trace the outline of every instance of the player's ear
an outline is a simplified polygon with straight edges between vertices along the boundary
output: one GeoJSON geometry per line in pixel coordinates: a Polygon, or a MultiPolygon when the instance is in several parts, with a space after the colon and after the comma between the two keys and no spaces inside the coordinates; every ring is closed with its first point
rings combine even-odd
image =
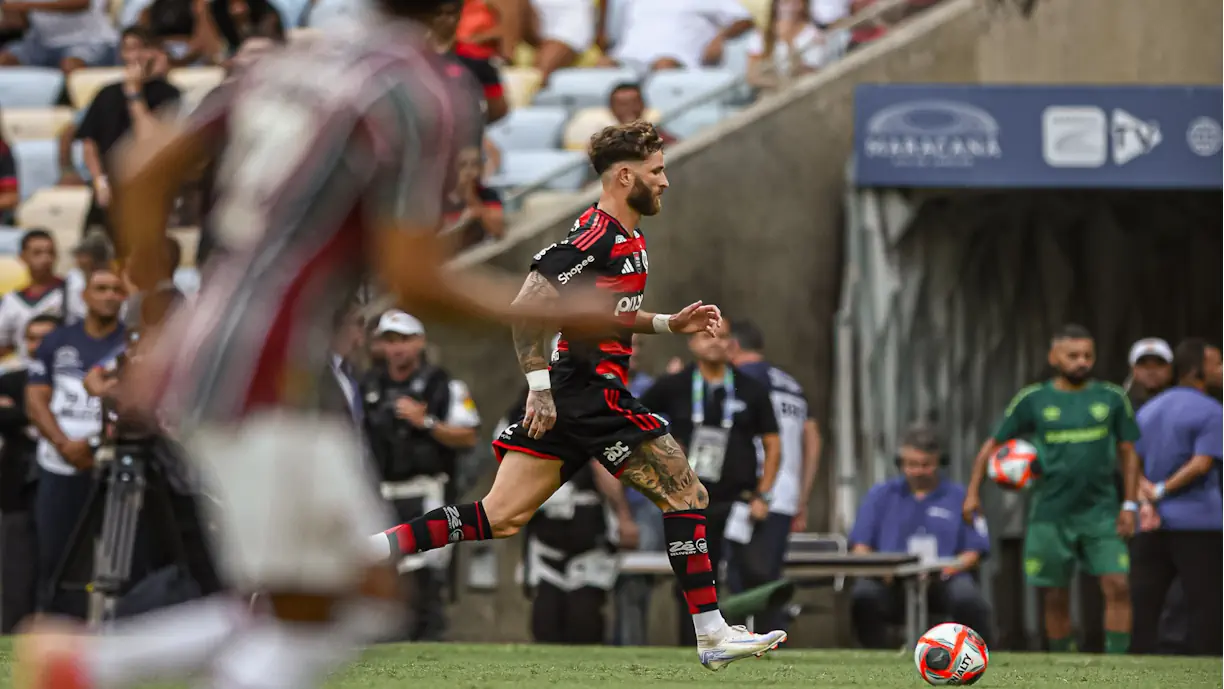
{"type": "Polygon", "coordinates": [[[621,164],[617,166],[616,175],[617,182],[621,185],[627,187],[632,187],[634,176],[630,166],[626,164],[621,164]]]}

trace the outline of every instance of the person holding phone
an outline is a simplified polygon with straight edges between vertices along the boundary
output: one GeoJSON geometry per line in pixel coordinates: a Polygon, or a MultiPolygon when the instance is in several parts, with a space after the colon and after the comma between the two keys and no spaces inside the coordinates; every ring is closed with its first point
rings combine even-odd
{"type": "Polygon", "coordinates": [[[92,180],[94,199],[87,221],[88,226],[98,225],[107,228],[106,209],[110,206],[111,196],[109,152],[129,131],[137,141],[147,137],[157,126],[155,113],[164,107],[177,105],[181,97],[180,91],[166,80],[166,60],[159,41],[146,29],[132,26],[123,32],[119,49],[124,69],[124,79],[104,87],[94,96],[77,130],[76,137],[84,142],[84,158],[92,180]]]}

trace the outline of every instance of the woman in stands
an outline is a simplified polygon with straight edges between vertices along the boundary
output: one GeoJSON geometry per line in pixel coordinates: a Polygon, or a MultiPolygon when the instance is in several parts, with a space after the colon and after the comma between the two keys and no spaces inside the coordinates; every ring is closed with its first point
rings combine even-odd
{"type": "Polygon", "coordinates": [[[487,239],[499,239],[504,235],[505,224],[502,202],[497,192],[484,186],[481,182],[483,162],[481,148],[474,146],[460,150],[457,159],[457,184],[446,196],[443,227],[456,235],[456,250],[462,250],[478,244],[487,239]]]}
{"type": "Polygon", "coordinates": [[[0,133],[0,225],[14,225],[14,212],[20,202],[20,197],[15,160],[9,145],[0,133]]]}
{"type": "Polygon", "coordinates": [[[815,71],[833,59],[826,36],[811,18],[809,0],[772,0],[768,25],[762,30],[754,31],[749,41],[749,59],[748,80],[753,86],[763,89],[774,89],[797,77],[815,71]]]}

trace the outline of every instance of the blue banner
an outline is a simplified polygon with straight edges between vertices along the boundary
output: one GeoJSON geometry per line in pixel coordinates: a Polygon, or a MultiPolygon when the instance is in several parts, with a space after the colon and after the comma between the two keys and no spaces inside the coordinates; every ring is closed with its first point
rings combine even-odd
{"type": "Polygon", "coordinates": [[[859,85],[855,97],[855,178],[859,186],[1038,188],[1220,189],[1222,182],[1222,89],[1214,87],[859,85]]]}

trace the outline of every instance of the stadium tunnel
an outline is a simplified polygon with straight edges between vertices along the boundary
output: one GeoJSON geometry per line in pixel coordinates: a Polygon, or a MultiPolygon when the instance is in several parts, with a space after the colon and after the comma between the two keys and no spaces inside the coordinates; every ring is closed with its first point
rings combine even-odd
{"type": "MultiPolygon", "coordinates": [[[[1220,341],[1222,322],[1220,88],[1064,88],[863,86],[856,96],[856,147],[847,196],[846,265],[837,326],[834,407],[840,519],[852,524],[857,495],[892,473],[896,439],[909,421],[932,420],[947,438],[951,479],[966,482],[976,451],[1017,389],[1050,374],[1046,362],[1050,333],[1069,321],[1086,326],[1097,339],[1096,377],[1122,383],[1129,371],[1127,352],[1134,340],[1155,335],[1173,343],[1192,335],[1220,341]],[[1059,153],[1047,114],[1061,103],[1088,104],[1089,117],[1072,123],[1102,128],[1059,153]],[[878,114],[892,108],[913,109],[907,124],[882,124],[878,114]],[[962,116],[975,110],[994,124],[978,129],[962,116]]],[[[1001,628],[1013,623],[1012,644],[1028,644],[1036,635],[1034,599],[1024,591],[1020,550],[1025,518],[1022,496],[988,488],[983,497],[996,554],[984,565],[983,585],[993,597],[1001,628]],[[1016,618],[1027,620],[1021,633],[1016,618]]]]}

